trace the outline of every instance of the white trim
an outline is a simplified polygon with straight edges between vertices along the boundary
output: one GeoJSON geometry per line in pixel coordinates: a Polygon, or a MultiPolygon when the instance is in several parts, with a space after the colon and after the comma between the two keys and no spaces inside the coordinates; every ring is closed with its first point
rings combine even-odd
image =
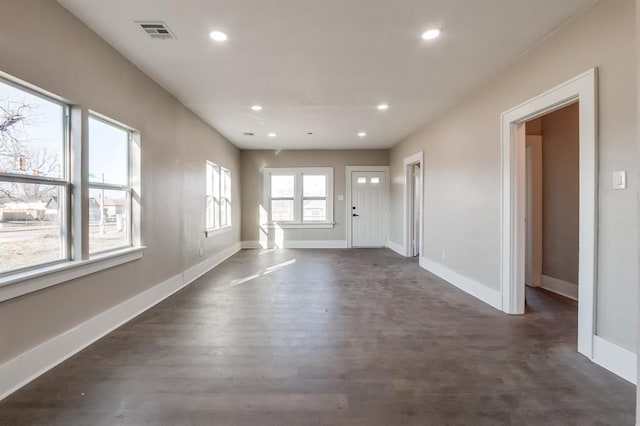
{"type": "Polygon", "coordinates": [[[328,249],[347,248],[347,243],[343,240],[286,240],[279,244],[274,241],[268,241],[265,248],[260,241],[244,241],[241,243],[243,249],[264,249],[266,248],[271,249],[275,248],[296,249],[328,249]]]}
{"type": "Polygon", "coordinates": [[[593,362],[603,367],[633,384],[637,384],[637,355],[633,352],[604,339],[596,335],[593,338],[593,362]]]}
{"type": "Polygon", "coordinates": [[[0,302],[7,300],[75,279],[142,258],[145,246],[128,248],[98,255],[86,260],[71,261],[13,274],[0,278],[0,302]]]}
{"type": "Polygon", "coordinates": [[[226,233],[232,231],[232,225],[226,225],[226,226],[219,228],[215,228],[209,229],[205,231],[205,237],[208,238],[218,235],[226,233]]]}
{"type": "MultiPolygon", "coordinates": [[[[265,167],[263,170],[263,204],[267,212],[267,219],[269,222],[264,225],[276,224],[281,228],[289,227],[288,225],[294,225],[307,224],[303,221],[303,203],[305,198],[303,192],[303,175],[322,175],[326,176],[326,207],[327,214],[326,221],[321,223],[326,225],[334,223],[334,167],[289,167],[285,168],[277,167],[265,167]],[[294,222],[271,222],[271,181],[270,176],[293,175],[295,183],[293,200],[294,206],[294,222]]],[[[311,228],[315,226],[303,226],[311,228]]]]}
{"type": "Polygon", "coordinates": [[[403,162],[404,180],[404,231],[404,251],[403,255],[407,257],[412,257],[413,251],[411,229],[411,223],[412,213],[410,207],[413,195],[410,192],[414,185],[409,185],[409,180],[413,180],[413,175],[410,176],[410,166],[416,164],[420,164],[420,175],[419,179],[421,184],[422,192],[420,207],[420,227],[419,231],[420,239],[419,255],[422,254],[423,239],[424,205],[423,199],[424,193],[424,151],[421,151],[405,158],[403,162]]]}
{"type": "Polygon", "coordinates": [[[335,223],[318,222],[296,223],[292,223],[289,222],[285,223],[272,223],[263,225],[268,229],[331,229],[335,227],[335,223]]]}
{"type": "Polygon", "coordinates": [[[345,215],[345,219],[347,231],[347,247],[349,248],[353,247],[352,242],[352,175],[353,172],[385,172],[385,209],[386,213],[385,224],[385,234],[384,239],[386,240],[388,234],[389,222],[390,219],[389,210],[390,178],[390,166],[346,166],[345,172],[346,190],[345,215]]]}
{"type": "Polygon", "coordinates": [[[502,311],[512,314],[524,314],[524,256],[525,232],[524,215],[525,211],[524,168],[525,148],[518,141],[524,134],[524,123],[578,101],[580,105],[579,117],[580,146],[579,245],[580,249],[579,256],[578,351],[591,359],[593,354],[593,337],[595,333],[595,299],[597,255],[596,250],[597,230],[597,72],[594,68],[528,101],[501,114],[502,156],[502,220],[501,253],[501,277],[502,311]]]}
{"type": "Polygon", "coordinates": [[[385,246],[402,256],[406,256],[405,254],[404,247],[400,244],[394,242],[388,239],[385,246]]]}
{"type": "Polygon", "coordinates": [[[420,266],[428,271],[441,278],[458,288],[497,309],[500,310],[502,306],[501,301],[501,296],[500,291],[491,288],[483,284],[463,275],[446,266],[426,257],[420,256],[420,266]]]}
{"type": "Polygon", "coordinates": [[[0,400],[6,397],[28,383],[135,317],[189,284],[197,278],[222,262],[240,250],[240,244],[236,243],[232,247],[141,293],[126,301],[43,343],[0,365],[0,400]]]}
{"type": "Polygon", "coordinates": [[[578,286],[577,284],[562,280],[553,277],[542,275],[542,283],[541,288],[546,290],[560,295],[578,301],[578,286]]]}

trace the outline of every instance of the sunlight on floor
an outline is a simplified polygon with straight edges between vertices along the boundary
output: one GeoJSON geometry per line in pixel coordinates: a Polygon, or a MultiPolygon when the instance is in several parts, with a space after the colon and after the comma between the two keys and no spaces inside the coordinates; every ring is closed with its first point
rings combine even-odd
{"type": "MultiPolygon", "coordinates": [[[[232,287],[240,285],[253,280],[262,276],[275,272],[284,267],[292,265],[296,262],[296,259],[291,259],[291,260],[278,264],[274,265],[263,270],[259,272],[240,279],[236,279],[231,281],[228,287],[232,287]]],[[[270,249],[266,252],[271,251],[270,249]]]]}

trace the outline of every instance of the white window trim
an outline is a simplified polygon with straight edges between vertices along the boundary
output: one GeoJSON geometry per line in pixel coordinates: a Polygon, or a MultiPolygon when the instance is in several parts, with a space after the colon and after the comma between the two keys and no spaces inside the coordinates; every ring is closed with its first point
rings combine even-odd
{"type": "Polygon", "coordinates": [[[145,246],[136,246],[96,255],[88,259],[80,260],[64,261],[51,265],[19,272],[5,276],[0,278],[0,302],[7,300],[88,275],[142,258],[145,246]]]}
{"type": "MultiPolygon", "coordinates": [[[[207,179],[207,174],[206,170],[210,166],[218,170],[218,222],[222,222],[222,211],[223,205],[222,200],[225,199],[229,206],[232,206],[232,199],[231,195],[232,191],[232,175],[231,170],[211,161],[206,160],[205,179],[207,179]],[[224,172],[228,173],[230,182],[229,187],[229,194],[224,194],[222,190],[225,184],[224,181],[224,172]]],[[[207,199],[210,197],[216,197],[205,192],[205,238],[208,238],[229,232],[232,230],[232,208],[230,207],[227,212],[227,224],[215,226],[215,211],[214,214],[214,227],[207,227],[206,223],[207,205],[207,199]]]]}
{"type": "Polygon", "coordinates": [[[293,168],[263,168],[263,204],[267,213],[267,223],[263,224],[269,229],[328,229],[334,227],[334,186],[333,182],[334,172],[334,167],[297,167],[293,168]],[[327,221],[302,222],[302,209],[303,197],[302,178],[303,174],[318,175],[327,175],[327,181],[326,199],[327,203],[327,221]],[[271,175],[295,175],[294,204],[294,221],[271,221],[271,175]]]}
{"type": "Polygon", "coordinates": [[[206,229],[205,234],[206,238],[207,238],[222,234],[233,231],[232,230],[232,225],[228,225],[220,228],[206,229]]]}

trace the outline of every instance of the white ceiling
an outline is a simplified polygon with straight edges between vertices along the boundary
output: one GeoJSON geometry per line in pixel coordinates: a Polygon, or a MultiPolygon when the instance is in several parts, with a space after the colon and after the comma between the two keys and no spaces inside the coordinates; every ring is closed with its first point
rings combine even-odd
{"type": "Polygon", "coordinates": [[[249,149],[305,149],[388,148],[400,141],[419,126],[496,73],[521,53],[594,0],[205,0],[59,0],[64,6],[208,123],[239,147],[249,149]],[[176,40],[159,41],[149,38],[134,21],[150,21],[163,20],[177,36],[176,40]],[[442,29],[442,36],[434,41],[421,40],[422,31],[433,27],[442,29]],[[208,36],[211,30],[223,30],[230,38],[224,43],[213,42],[208,36]],[[389,110],[380,113],[375,106],[382,102],[390,104],[389,110]],[[250,110],[252,104],[260,104],[265,108],[259,113],[250,110]],[[358,131],[367,131],[367,138],[358,138],[358,131]],[[255,137],[244,136],[242,132],[254,132],[255,137]],[[266,137],[269,132],[278,133],[276,138],[266,137]]]}

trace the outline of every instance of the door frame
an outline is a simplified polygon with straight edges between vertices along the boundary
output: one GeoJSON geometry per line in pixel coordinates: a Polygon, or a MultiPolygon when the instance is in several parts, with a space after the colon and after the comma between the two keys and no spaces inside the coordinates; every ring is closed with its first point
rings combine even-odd
{"type": "Polygon", "coordinates": [[[412,166],[416,164],[420,164],[420,172],[419,179],[421,187],[421,200],[419,208],[420,214],[419,233],[420,245],[418,249],[420,258],[423,256],[424,198],[424,151],[420,151],[407,157],[403,160],[404,174],[404,251],[405,257],[413,257],[412,236],[413,202],[414,190],[413,186],[412,166]]]}
{"type": "Polygon", "coordinates": [[[527,188],[526,213],[527,217],[526,226],[530,236],[529,246],[525,249],[529,252],[525,254],[528,259],[524,262],[529,264],[530,268],[531,282],[527,283],[531,287],[542,287],[542,270],[543,248],[542,244],[543,230],[543,137],[540,135],[526,135],[526,146],[525,151],[529,152],[529,160],[526,164],[528,176],[526,181],[531,184],[531,188],[527,188]],[[528,182],[530,176],[531,182],[528,182]]]}
{"type": "Polygon", "coordinates": [[[597,168],[598,162],[597,139],[597,69],[593,68],[501,114],[502,161],[501,295],[503,311],[510,314],[524,314],[525,208],[525,134],[524,123],[579,101],[579,186],[579,275],[578,326],[578,352],[593,359],[593,344],[595,332],[595,302],[597,255],[597,168]]]}
{"type": "Polygon", "coordinates": [[[346,166],[345,177],[346,182],[345,207],[345,217],[347,233],[347,248],[352,248],[352,218],[351,214],[352,206],[352,172],[381,172],[385,173],[385,183],[383,191],[384,215],[384,236],[385,241],[388,241],[389,224],[389,213],[390,173],[390,166],[346,166]]]}

